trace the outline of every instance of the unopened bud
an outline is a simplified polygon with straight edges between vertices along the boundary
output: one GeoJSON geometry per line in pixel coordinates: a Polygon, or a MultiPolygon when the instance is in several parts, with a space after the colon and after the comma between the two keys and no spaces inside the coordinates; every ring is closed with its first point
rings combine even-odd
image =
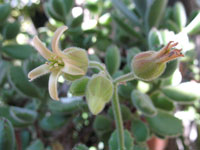
{"type": "Polygon", "coordinates": [[[149,51],[140,53],[135,56],[132,61],[132,70],[135,76],[140,79],[148,81],[152,80],[160,76],[164,71],[166,67],[166,63],[179,57],[183,57],[184,56],[181,52],[181,49],[175,49],[171,50],[172,48],[178,44],[179,43],[174,43],[171,41],[163,48],[159,51],[149,51]]]}

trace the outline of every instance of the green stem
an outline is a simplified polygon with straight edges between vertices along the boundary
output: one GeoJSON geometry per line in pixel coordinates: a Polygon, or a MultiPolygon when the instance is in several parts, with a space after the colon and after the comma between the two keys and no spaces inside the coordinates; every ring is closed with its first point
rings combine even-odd
{"type": "Polygon", "coordinates": [[[122,82],[132,81],[131,80],[135,79],[135,77],[133,73],[131,71],[130,73],[123,75],[119,77],[114,80],[114,84],[122,82]]]}
{"type": "Polygon", "coordinates": [[[92,68],[96,68],[104,72],[105,72],[105,73],[110,80],[112,80],[112,78],[109,73],[108,73],[104,64],[94,61],[90,61],[89,63],[89,67],[92,68]]]}
{"type": "Polygon", "coordinates": [[[117,89],[117,84],[114,84],[114,93],[112,101],[112,105],[114,113],[116,128],[117,126],[118,141],[120,149],[121,150],[125,150],[124,137],[124,130],[122,117],[121,112],[119,101],[117,89]]]}

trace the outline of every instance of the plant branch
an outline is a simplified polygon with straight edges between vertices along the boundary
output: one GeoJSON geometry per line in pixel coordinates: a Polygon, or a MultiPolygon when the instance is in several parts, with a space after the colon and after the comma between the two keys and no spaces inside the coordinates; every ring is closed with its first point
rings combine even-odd
{"type": "Polygon", "coordinates": [[[116,127],[117,127],[117,131],[118,139],[120,150],[125,150],[124,137],[124,130],[122,117],[121,112],[119,101],[117,89],[117,84],[114,84],[114,93],[112,101],[112,106],[114,114],[116,127]]]}
{"type": "Polygon", "coordinates": [[[131,71],[130,73],[123,75],[119,77],[114,80],[114,84],[118,84],[117,83],[130,81],[135,79],[135,77],[133,73],[131,71]]]}
{"type": "Polygon", "coordinates": [[[91,68],[95,68],[100,70],[101,71],[105,72],[105,73],[110,80],[112,81],[112,78],[109,73],[108,73],[104,64],[94,61],[90,61],[89,64],[90,69],[91,68]]]}

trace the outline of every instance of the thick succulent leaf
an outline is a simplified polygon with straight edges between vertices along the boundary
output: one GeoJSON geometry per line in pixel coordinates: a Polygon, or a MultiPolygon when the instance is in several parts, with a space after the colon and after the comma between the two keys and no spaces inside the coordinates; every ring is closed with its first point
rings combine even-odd
{"type": "Polygon", "coordinates": [[[109,102],[113,94],[113,85],[111,81],[102,75],[94,75],[90,80],[88,83],[86,90],[86,98],[90,111],[95,115],[96,115],[102,111],[106,103],[109,102]]]}
{"type": "Polygon", "coordinates": [[[83,96],[85,93],[88,81],[89,81],[89,78],[88,77],[84,77],[82,78],[77,80],[73,82],[72,83],[69,90],[72,95],[75,96],[83,96]]]}
{"type": "Polygon", "coordinates": [[[140,111],[146,116],[155,116],[157,112],[157,110],[153,104],[151,98],[147,95],[137,90],[133,90],[131,94],[131,99],[135,107],[140,111]]]}
{"type": "Polygon", "coordinates": [[[26,124],[28,125],[33,124],[37,117],[37,112],[26,108],[22,108],[13,106],[11,107],[10,108],[10,114],[14,120],[18,121],[16,122],[21,122],[22,124],[26,124]]]}
{"type": "Polygon", "coordinates": [[[159,50],[160,49],[160,45],[164,44],[163,43],[161,34],[156,28],[152,28],[149,33],[148,36],[148,45],[150,50],[159,50]]]}
{"type": "Polygon", "coordinates": [[[34,141],[30,144],[26,150],[45,150],[44,145],[40,139],[38,139],[34,141]]]}
{"type": "Polygon", "coordinates": [[[70,98],[67,98],[66,101],[68,102],[56,101],[51,101],[48,103],[48,107],[51,111],[55,113],[68,114],[73,113],[77,111],[88,111],[88,109],[87,105],[85,101],[79,97],[74,97],[70,98]]]}
{"type": "MultiPolygon", "coordinates": [[[[120,108],[121,112],[123,121],[129,121],[131,118],[132,113],[128,107],[122,104],[121,103],[120,108]]],[[[112,107],[110,107],[108,111],[108,115],[113,119],[114,119],[114,116],[112,107]]]]}
{"type": "Polygon", "coordinates": [[[183,132],[183,128],[182,121],[170,114],[166,112],[162,111],[158,111],[157,115],[153,117],[148,117],[146,118],[150,128],[153,132],[159,135],[164,136],[168,136],[173,137],[181,135],[183,132]]]}
{"type": "Polygon", "coordinates": [[[89,149],[86,145],[82,144],[79,144],[75,145],[76,146],[72,149],[75,150],[88,150],[89,149]]]}
{"type": "Polygon", "coordinates": [[[131,131],[134,137],[137,142],[143,142],[147,140],[149,136],[149,130],[146,124],[142,121],[138,119],[133,119],[131,123],[131,131]]]}
{"type": "Polygon", "coordinates": [[[1,11],[0,16],[0,21],[1,23],[5,21],[8,17],[11,11],[11,8],[9,3],[4,3],[6,4],[1,4],[0,7],[0,13],[1,11]]]}
{"type": "Polygon", "coordinates": [[[176,2],[175,6],[174,4],[173,12],[173,16],[174,20],[177,24],[180,30],[182,30],[182,28],[186,25],[187,21],[187,17],[186,12],[184,6],[181,2],[176,2]]]}
{"type": "Polygon", "coordinates": [[[172,111],[174,110],[174,106],[173,102],[170,101],[169,98],[164,95],[160,92],[154,92],[151,96],[151,98],[155,106],[155,107],[168,111],[172,111]]]}
{"type": "Polygon", "coordinates": [[[151,29],[153,27],[159,27],[161,21],[165,11],[165,9],[167,5],[168,0],[154,0],[153,4],[152,4],[148,13],[147,14],[148,25],[148,29],[151,29]]]}
{"type": "Polygon", "coordinates": [[[15,138],[14,129],[12,124],[8,119],[1,117],[0,120],[0,150],[14,150],[15,148],[15,138]]]}
{"type": "Polygon", "coordinates": [[[110,74],[111,75],[112,75],[119,69],[121,62],[120,51],[118,47],[114,45],[112,45],[108,47],[106,52],[105,61],[106,66],[108,71],[110,74]]]}
{"type": "Polygon", "coordinates": [[[10,82],[18,92],[25,94],[23,95],[39,98],[40,96],[40,92],[39,92],[37,87],[29,82],[27,77],[24,73],[21,67],[16,67],[14,66],[10,68],[9,75],[9,80],[10,82]]]}
{"type": "Polygon", "coordinates": [[[32,55],[34,51],[34,48],[29,45],[18,45],[14,44],[16,45],[12,44],[14,45],[7,45],[2,47],[2,51],[6,54],[12,58],[17,59],[26,59],[32,55]]]}
{"type": "Polygon", "coordinates": [[[65,117],[61,115],[52,114],[52,115],[44,117],[42,120],[40,120],[39,124],[42,129],[46,131],[53,131],[59,129],[65,125],[68,121],[68,118],[65,117]]]}
{"type": "Polygon", "coordinates": [[[112,0],[112,1],[114,5],[114,7],[120,11],[121,11],[122,14],[127,17],[130,21],[131,22],[135,25],[139,25],[139,20],[137,16],[135,15],[137,14],[135,14],[127,8],[123,2],[119,0],[112,0]]]}
{"type": "MultiPolygon", "coordinates": [[[[117,135],[117,131],[115,130],[112,134],[109,140],[109,150],[116,150],[120,149],[119,144],[119,140],[117,135]]],[[[133,148],[133,139],[131,135],[128,130],[125,130],[124,133],[125,149],[128,150],[132,150],[133,148]]]]}
{"type": "Polygon", "coordinates": [[[4,26],[3,30],[3,34],[4,38],[10,40],[8,39],[12,39],[16,37],[20,30],[20,23],[17,21],[16,21],[12,23],[8,23],[4,26]]]}
{"type": "Polygon", "coordinates": [[[112,130],[112,120],[106,116],[102,115],[98,115],[95,119],[93,123],[93,127],[95,131],[99,133],[99,132],[102,133],[108,132],[112,130]]]}
{"type": "Polygon", "coordinates": [[[200,84],[195,82],[185,82],[183,83],[182,83],[177,86],[170,86],[162,88],[161,90],[164,94],[165,95],[173,101],[183,103],[190,103],[194,101],[199,99],[200,98],[200,94],[199,90],[200,88],[200,84]]]}

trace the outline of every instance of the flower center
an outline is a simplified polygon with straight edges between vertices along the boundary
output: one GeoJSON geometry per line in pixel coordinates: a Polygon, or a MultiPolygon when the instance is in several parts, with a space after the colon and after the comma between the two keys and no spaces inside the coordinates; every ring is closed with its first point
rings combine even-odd
{"type": "Polygon", "coordinates": [[[57,56],[53,56],[49,59],[48,60],[46,63],[48,66],[49,64],[50,69],[57,69],[64,66],[64,62],[57,56]]]}

